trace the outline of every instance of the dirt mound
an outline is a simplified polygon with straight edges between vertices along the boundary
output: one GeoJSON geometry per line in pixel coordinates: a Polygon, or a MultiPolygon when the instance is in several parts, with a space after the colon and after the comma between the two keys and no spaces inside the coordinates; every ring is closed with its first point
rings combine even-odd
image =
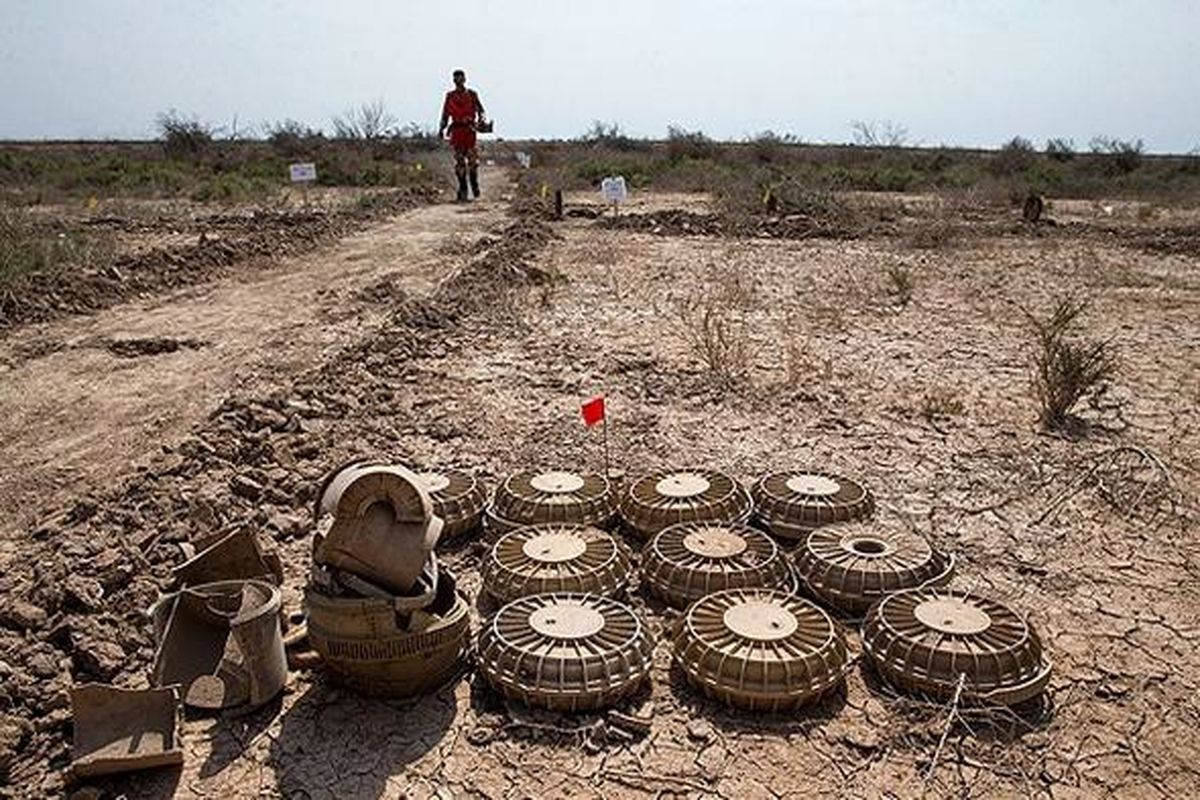
{"type": "Polygon", "coordinates": [[[693,212],[679,209],[670,209],[643,214],[630,214],[605,218],[600,224],[610,228],[643,232],[665,236],[708,236],[731,235],[750,237],[798,239],[817,238],[853,238],[857,235],[848,227],[829,223],[808,215],[798,214],[764,217],[731,217],[717,214],[693,212]]]}
{"type": "MultiPolygon", "coordinates": [[[[184,558],[179,544],[247,525],[291,551],[286,561],[290,585],[300,585],[307,562],[304,542],[313,492],[329,463],[369,447],[387,453],[391,443],[363,441],[360,437],[363,418],[399,418],[409,411],[393,388],[412,379],[412,357],[441,343],[442,329],[471,315],[500,311],[508,294],[546,279],[528,260],[555,235],[541,222],[518,220],[479,244],[476,255],[426,299],[413,299],[400,292],[372,292],[372,299],[394,306],[389,320],[371,337],[328,358],[322,366],[299,375],[290,387],[264,396],[236,396],[226,400],[194,434],[176,447],[163,446],[163,453],[138,474],[104,495],[85,498],[39,526],[0,570],[0,702],[0,743],[12,756],[0,762],[0,778],[37,794],[52,794],[62,789],[59,773],[69,760],[69,688],[72,681],[101,680],[128,686],[143,685],[154,647],[144,612],[170,580],[170,568],[184,558]]],[[[186,343],[133,340],[115,344],[138,354],[186,343]]],[[[454,436],[455,431],[430,429],[431,436],[454,436]]]]}
{"type": "MultiPolygon", "coordinates": [[[[372,202],[332,212],[260,212],[252,214],[209,217],[181,224],[184,231],[199,233],[196,243],[154,249],[147,252],[120,256],[104,267],[78,270],[63,269],[52,274],[34,273],[21,277],[0,290],[0,331],[29,322],[43,321],[71,314],[92,312],[137,296],[199,284],[250,261],[271,259],[301,253],[357,230],[372,221],[437,199],[437,189],[423,185],[372,197],[372,202]]],[[[154,223],[127,222],[136,232],[161,231],[154,223]]],[[[181,222],[160,220],[169,230],[179,233],[181,222]]],[[[108,226],[121,228],[126,223],[109,222],[108,226]]]]}

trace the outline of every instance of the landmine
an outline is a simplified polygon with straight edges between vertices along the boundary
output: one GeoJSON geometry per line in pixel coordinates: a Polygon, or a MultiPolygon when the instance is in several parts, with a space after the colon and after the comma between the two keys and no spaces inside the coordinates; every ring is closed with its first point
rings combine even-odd
{"type": "Polygon", "coordinates": [[[648,680],[654,643],[641,619],[627,606],[611,598],[575,593],[553,593],[526,596],[504,605],[485,625],[479,635],[477,654],[479,669],[490,685],[510,699],[531,706],[563,711],[593,710],[615,704],[636,692],[648,680]]]}
{"type": "Polygon", "coordinates": [[[624,589],[631,577],[632,565],[628,547],[605,531],[586,525],[546,524],[523,527],[503,535],[491,548],[482,566],[483,588],[502,604],[527,595],[554,592],[572,592],[616,596],[624,589]]]}
{"type": "Polygon", "coordinates": [[[667,527],[684,522],[742,523],[748,521],[752,508],[752,502],[749,494],[735,479],[725,473],[708,469],[696,469],[658,472],[643,476],[632,483],[623,497],[620,510],[625,525],[642,539],[647,539],[667,527]]]}
{"type": "Polygon", "coordinates": [[[1044,656],[1040,639],[1025,619],[999,602],[966,591],[924,588],[888,594],[869,611],[862,627],[863,648],[877,672],[894,686],[941,700],[957,699],[982,704],[1011,705],[1031,699],[1043,691],[1051,675],[1051,665],[1044,656]]]}
{"type": "Polygon", "coordinates": [[[283,688],[287,670],[280,623],[281,592],[274,584],[258,580],[232,580],[192,586],[162,598],[151,611],[158,645],[151,677],[155,687],[180,685],[185,705],[215,710],[245,705],[253,708],[273,698],[283,688]]]}
{"type": "Polygon", "coordinates": [[[478,530],[482,522],[483,511],[487,501],[487,493],[483,482],[471,473],[456,469],[443,468],[415,473],[431,500],[433,513],[444,522],[438,543],[450,542],[478,530]]]}
{"type": "Polygon", "coordinates": [[[197,543],[198,552],[183,563],[173,568],[173,574],[179,586],[186,586],[227,580],[250,579],[268,580],[280,586],[283,581],[282,564],[277,553],[265,553],[252,529],[244,528],[228,533],[220,533],[197,543]]]}
{"type": "Polygon", "coordinates": [[[793,709],[813,701],[842,684],[848,667],[846,642],[840,626],[815,604],[783,591],[771,589],[731,589],[704,596],[689,607],[679,625],[673,648],[675,661],[689,682],[704,694],[732,706],[748,710],[773,712],[793,709]]]}
{"type": "Polygon", "coordinates": [[[333,471],[324,483],[316,504],[318,532],[315,537],[312,575],[304,593],[308,638],[329,677],[364,693],[407,697],[430,690],[454,677],[461,669],[470,643],[467,601],[457,592],[453,577],[440,568],[434,550],[443,527],[422,478],[402,467],[362,461],[352,462],[333,471]]]}
{"type": "Polygon", "coordinates": [[[954,558],[936,550],[920,535],[899,527],[897,522],[872,521],[839,523],[813,530],[797,553],[797,569],[805,585],[818,599],[843,612],[861,615],[886,594],[906,589],[941,586],[949,582],[954,572],[954,558]]]}
{"type": "Polygon", "coordinates": [[[124,689],[101,684],[90,683],[72,687],[71,694],[73,737],[71,774],[82,778],[183,764],[183,753],[179,737],[179,696],[176,687],[141,690],[124,689]]]}
{"type": "Polygon", "coordinates": [[[384,591],[402,595],[413,587],[440,535],[443,523],[433,512],[432,501],[417,475],[403,467],[372,462],[359,462],[346,465],[333,472],[326,480],[317,502],[318,516],[329,515],[332,520],[327,529],[320,530],[314,540],[314,563],[355,577],[384,591]]]}
{"type": "Polygon", "coordinates": [[[484,526],[492,542],[507,533],[527,525],[554,523],[588,525],[601,528],[607,527],[616,515],[617,497],[610,480],[605,475],[560,470],[540,471],[524,470],[511,475],[498,486],[484,514],[484,526]]]}
{"type": "Polygon", "coordinates": [[[643,551],[643,575],[650,591],[674,607],[682,608],[708,594],[731,588],[776,588],[792,590],[794,582],[791,567],[773,540],[764,533],[746,525],[703,522],[693,522],[669,526],[654,536],[643,551]]]}
{"type": "Polygon", "coordinates": [[[760,479],[752,489],[756,520],[772,534],[785,539],[804,539],[811,531],[824,525],[868,518],[874,513],[875,504],[873,496],[867,487],[857,480],[827,472],[817,471],[782,471],[768,474],[760,479]]]}

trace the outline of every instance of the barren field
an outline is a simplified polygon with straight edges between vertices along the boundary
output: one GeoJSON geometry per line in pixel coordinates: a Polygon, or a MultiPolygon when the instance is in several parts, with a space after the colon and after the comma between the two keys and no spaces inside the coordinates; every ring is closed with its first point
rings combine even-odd
{"type": "MultiPolygon", "coordinates": [[[[599,391],[607,394],[613,462],[631,475],[659,467],[701,465],[727,470],[747,483],[770,470],[807,466],[863,477],[885,514],[902,520],[959,558],[955,586],[976,588],[1031,616],[1055,668],[1046,696],[1014,709],[952,708],[899,696],[859,661],[841,692],[794,715],[743,715],[701,698],[671,668],[668,637],[676,614],[634,588],[628,597],[658,637],[652,688],[622,709],[651,719],[648,734],[633,733],[606,715],[552,715],[506,704],[472,673],[412,703],[366,699],[294,670],[281,699],[247,715],[186,717],[184,768],[90,783],[105,796],[154,797],[912,797],[1191,797],[1200,794],[1200,545],[1195,506],[1200,479],[1200,209],[1057,201],[1047,212],[1059,225],[1024,225],[1018,209],[937,208],[937,198],[896,194],[853,197],[872,222],[844,235],[783,219],[753,231],[713,227],[706,195],[636,192],[618,225],[594,217],[594,194],[567,194],[567,219],[549,222],[498,167],[485,172],[483,202],[421,205],[242,269],[231,266],[183,287],[162,286],[0,332],[0,778],[0,795],[67,794],[72,680],[145,686],[154,643],[144,613],[182,556],[179,544],[240,522],[252,522],[284,554],[286,609],[297,613],[310,562],[309,510],[316,487],[328,468],[361,453],[475,470],[492,483],[521,467],[601,468],[600,431],[581,426],[578,403],[599,391]],[[1110,390],[1083,408],[1075,436],[1042,433],[1029,385],[1031,337],[1021,308],[1040,311],[1067,289],[1091,298],[1089,332],[1114,344],[1122,363],[1110,390]],[[695,307],[718,305],[740,346],[732,374],[716,377],[691,345],[695,307]],[[897,302],[888,272],[910,276],[912,301],[897,302]]],[[[472,599],[477,630],[481,545],[470,541],[446,551],[446,561],[472,599]]],[[[844,619],[853,654],[861,653],[855,620],[844,619]]]]}

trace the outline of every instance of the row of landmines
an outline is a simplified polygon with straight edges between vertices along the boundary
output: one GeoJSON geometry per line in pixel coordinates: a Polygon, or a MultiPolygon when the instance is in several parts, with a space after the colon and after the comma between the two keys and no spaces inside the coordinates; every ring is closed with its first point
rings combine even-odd
{"type": "Polygon", "coordinates": [[[947,587],[955,561],[898,520],[877,519],[872,493],[858,480],[821,471],[771,472],[747,490],[729,474],[705,469],[653,473],[626,484],[620,476],[557,471],[515,473],[488,494],[479,478],[461,470],[414,473],[401,466],[359,460],[332,470],[317,494],[312,572],[305,593],[305,622],[284,632],[280,590],[281,565],[262,551],[252,531],[235,531],[209,543],[174,571],[181,590],[164,597],[152,611],[158,643],[150,690],[134,691],[92,684],[75,689],[75,774],[86,775],[182,762],[175,724],[180,704],[211,709],[266,703],[281,691],[289,666],[317,666],[333,679],[367,693],[405,697],[433,690],[461,673],[472,656],[485,681],[513,701],[556,710],[593,710],[617,704],[648,682],[654,639],[642,618],[624,601],[637,572],[629,539],[640,546],[641,578],[650,595],[683,611],[671,633],[674,663],[690,684],[709,696],[738,708],[777,711],[799,708],[841,685],[850,667],[844,624],[859,620],[864,653],[877,674],[901,690],[970,702],[1016,704],[1040,695],[1051,673],[1036,633],[1024,617],[993,599],[947,587]],[[436,546],[482,531],[486,540],[480,609],[499,606],[471,636],[467,601],[436,557],[436,546]],[[792,556],[776,540],[799,544],[792,556]]]}

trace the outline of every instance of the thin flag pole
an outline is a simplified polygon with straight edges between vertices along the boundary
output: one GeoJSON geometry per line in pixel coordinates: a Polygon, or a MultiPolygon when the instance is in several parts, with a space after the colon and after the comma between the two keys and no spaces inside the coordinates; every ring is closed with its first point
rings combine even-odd
{"type": "Polygon", "coordinates": [[[602,420],[604,454],[605,474],[606,478],[610,473],[609,445],[607,431],[607,414],[606,412],[602,420]]]}

